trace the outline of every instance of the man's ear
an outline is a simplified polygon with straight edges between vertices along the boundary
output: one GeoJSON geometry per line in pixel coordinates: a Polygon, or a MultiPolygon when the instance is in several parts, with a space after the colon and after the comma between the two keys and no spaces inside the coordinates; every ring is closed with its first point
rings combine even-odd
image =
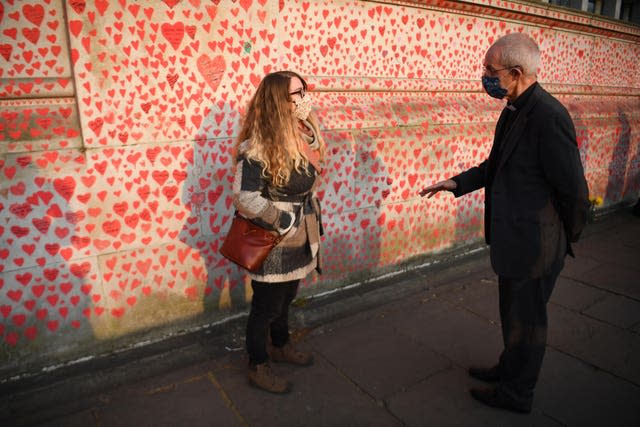
{"type": "Polygon", "coordinates": [[[509,72],[515,78],[517,78],[523,75],[523,71],[521,66],[515,66],[511,68],[509,72]]]}

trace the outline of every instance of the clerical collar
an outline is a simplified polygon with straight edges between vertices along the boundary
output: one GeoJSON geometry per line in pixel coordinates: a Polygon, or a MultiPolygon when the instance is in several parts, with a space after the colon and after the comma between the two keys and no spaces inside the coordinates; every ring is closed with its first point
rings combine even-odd
{"type": "Polygon", "coordinates": [[[508,101],[505,107],[511,111],[516,111],[524,106],[530,97],[534,89],[539,83],[535,82],[530,86],[512,103],[508,101]]]}

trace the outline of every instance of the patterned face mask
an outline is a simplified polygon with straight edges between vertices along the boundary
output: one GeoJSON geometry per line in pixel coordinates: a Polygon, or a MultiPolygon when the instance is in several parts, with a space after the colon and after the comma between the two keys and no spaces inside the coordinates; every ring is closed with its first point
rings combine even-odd
{"type": "Polygon", "coordinates": [[[499,99],[503,99],[507,95],[508,91],[500,86],[500,81],[498,77],[494,77],[482,76],[482,84],[484,89],[489,96],[499,99]]]}
{"type": "Polygon", "coordinates": [[[295,106],[294,113],[295,117],[301,120],[306,120],[312,108],[312,99],[307,93],[303,98],[294,100],[295,106]]]}

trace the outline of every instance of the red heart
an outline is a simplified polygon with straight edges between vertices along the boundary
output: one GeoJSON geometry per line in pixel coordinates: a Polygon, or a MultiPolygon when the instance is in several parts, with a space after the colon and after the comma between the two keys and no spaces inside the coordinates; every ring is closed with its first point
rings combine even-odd
{"type": "Polygon", "coordinates": [[[88,274],[91,269],[91,264],[88,262],[84,262],[81,264],[72,264],[70,267],[70,272],[75,276],[79,278],[83,278],[84,277],[88,274]]]}
{"type": "Polygon", "coordinates": [[[183,22],[178,22],[174,24],[165,23],[161,25],[161,31],[163,35],[176,51],[179,47],[184,36],[185,30],[183,22]]]}
{"type": "Polygon", "coordinates": [[[161,186],[166,182],[169,177],[169,174],[167,170],[163,170],[159,171],[160,170],[156,170],[152,172],[152,178],[161,186]]]}
{"type": "Polygon", "coordinates": [[[40,30],[37,28],[22,28],[22,33],[26,39],[30,41],[34,44],[37,44],[40,34],[40,30]]]}
{"type": "Polygon", "coordinates": [[[37,26],[40,26],[44,17],[44,7],[38,4],[34,6],[30,5],[31,4],[27,4],[23,6],[22,12],[25,18],[37,26]]]}
{"type": "Polygon", "coordinates": [[[117,237],[120,232],[121,226],[120,222],[118,220],[114,220],[112,221],[106,221],[102,224],[102,228],[104,232],[114,237],[117,237]]]}
{"type": "Polygon", "coordinates": [[[52,219],[47,216],[46,216],[42,218],[36,218],[32,219],[32,222],[36,229],[42,233],[42,234],[46,234],[51,224],[51,220],[52,219]]]}
{"type": "Polygon", "coordinates": [[[74,11],[79,14],[83,14],[86,4],[85,0],[71,0],[70,3],[71,6],[74,11]]]}
{"type": "Polygon", "coordinates": [[[58,252],[60,248],[60,245],[57,243],[51,243],[49,244],[45,244],[45,249],[51,256],[55,256],[58,252]]]}
{"type": "Polygon", "coordinates": [[[10,60],[12,49],[12,45],[8,44],[0,44],[0,55],[1,55],[8,61],[10,60]]]}
{"type": "Polygon", "coordinates": [[[74,178],[70,176],[63,178],[55,178],[53,184],[55,189],[65,200],[69,201],[73,195],[76,186],[76,182],[74,178]]]}
{"type": "Polygon", "coordinates": [[[108,0],[96,0],[95,5],[99,12],[101,16],[104,16],[104,12],[105,12],[109,5],[109,4],[108,0]]]}
{"type": "Polygon", "coordinates": [[[122,308],[115,308],[111,310],[111,314],[115,317],[119,317],[118,318],[124,315],[125,309],[121,307],[122,308]]]}
{"type": "Polygon", "coordinates": [[[32,274],[28,272],[27,272],[23,274],[18,274],[15,276],[16,280],[22,284],[24,286],[25,286],[30,282],[32,278],[32,274]]]}
{"type": "Polygon", "coordinates": [[[92,129],[96,136],[99,136],[104,122],[102,118],[98,118],[96,119],[88,122],[88,126],[92,129]]]}
{"type": "Polygon", "coordinates": [[[17,204],[12,204],[9,209],[11,213],[12,213],[16,216],[21,219],[24,219],[32,210],[31,205],[27,203],[19,204],[15,203],[17,204]]]}
{"type": "Polygon", "coordinates": [[[212,59],[205,55],[201,55],[197,60],[197,66],[198,70],[212,90],[216,92],[226,68],[224,57],[219,55],[212,59]]]}
{"type": "Polygon", "coordinates": [[[171,8],[172,8],[182,0],[163,0],[165,4],[166,4],[171,8]]]}

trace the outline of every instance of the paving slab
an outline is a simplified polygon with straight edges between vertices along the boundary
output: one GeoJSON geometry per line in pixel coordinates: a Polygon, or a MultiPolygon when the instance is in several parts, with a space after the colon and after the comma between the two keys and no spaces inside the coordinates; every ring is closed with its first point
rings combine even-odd
{"type": "Polygon", "coordinates": [[[317,352],[330,360],[337,369],[369,394],[379,400],[393,393],[448,367],[450,362],[404,332],[395,328],[393,324],[389,323],[387,315],[381,312],[378,316],[360,323],[343,326],[339,323],[332,325],[332,334],[318,334],[313,337],[312,343],[317,352]]]}
{"type": "Polygon", "coordinates": [[[453,367],[415,385],[406,391],[390,397],[387,404],[388,409],[407,426],[436,426],[440,427],[459,426],[511,427],[516,426],[559,427],[563,425],[546,416],[535,405],[531,413],[527,415],[492,409],[481,404],[470,397],[469,391],[470,387],[482,387],[481,383],[476,382],[469,377],[462,368],[453,367]]]}
{"type": "Polygon", "coordinates": [[[551,303],[559,305],[572,310],[580,312],[593,305],[597,302],[604,299],[609,294],[605,291],[576,281],[564,276],[564,274],[559,277],[550,299],[551,303]]]}
{"type": "Polygon", "coordinates": [[[245,374],[246,370],[246,359],[239,355],[229,356],[213,374],[233,406],[249,426],[311,426],[400,426],[400,422],[350,380],[342,374],[326,359],[316,354],[314,365],[309,367],[294,367],[282,364],[274,365],[275,372],[293,383],[293,390],[287,395],[274,395],[254,388],[247,385],[245,374]]]}
{"type": "Polygon", "coordinates": [[[192,427],[217,425],[232,426],[243,426],[243,420],[234,413],[232,409],[228,406],[216,385],[206,374],[180,383],[170,383],[163,387],[133,396],[129,393],[128,398],[116,400],[96,411],[96,417],[100,425],[106,427],[154,427],[183,425],[192,427]]]}
{"type": "Polygon", "coordinates": [[[614,242],[618,242],[624,246],[633,248],[640,249],[640,218],[635,217],[631,219],[621,227],[617,227],[608,235],[608,239],[614,242]]]}
{"type": "Polygon", "coordinates": [[[452,292],[446,294],[442,294],[441,297],[455,305],[461,307],[486,319],[488,319],[496,324],[500,324],[498,292],[498,280],[496,274],[488,274],[477,278],[473,281],[459,287],[452,292]]]}
{"type": "MultiPolygon", "coordinates": [[[[312,307],[308,311],[306,307],[295,307],[292,309],[293,317],[290,312],[290,319],[293,318],[292,323],[296,328],[305,329],[309,326],[309,319],[314,318],[323,319],[322,323],[311,322],[313,331],[333,330],[338,323],[341,327],[362,322],[374,318],[382,313],[390,313],[396,311],[404,311],[409,307],[419,305],[424,294],[432,291],[416,291],[414,294],[390,301],[385,303],[379,302],[376,304],[363,304],[361,308],[354,311],[345,307],[345,312],[341,313],[337,312],[332,313],[330,312],[338,307],[334,303],[324,304],[319,307],[312,307]],[[309,315],[309,311],[319,313],[309,315]]],[[[341,306],[348,306],[353,302],[352,296],[339,301],[341,306]]],[[[364,299],[359,294],[356,299],[364,299]]]]}
{"type": "MultiPolygon", "coordinates": [[[[576,246],[575,251],[576,257],[589,257],[606,263],[610,263],[622,267],[631,269],[640,272],[640,249],[633,246],[629,246],[616,239],[609,236],[604,236],[598,239],[599,235],[594,237],[587,239],[581,244],[576,246]]],[[[619,234],[616,238],[620,239],[619,234]]]]}
{"type": "Polygon", "coordinates": [[[455,364],[466,368],[472,365],[482,365],[491,366],[496,363],[502,348],[502,340],[499,325],[462,307],[456,306],[441,298],[433,298],[414,308],[406,310],[402,313],[393,313],[388,316],[388,320],[393,324],[396,329],[422,343],[436,352],[451,360],[455,364]]]}
{"type": "Polygon", "coordinates": [[[640,387],[620,378],[614,376],[587,364],[581,360],[549,348],[546,353],[544,363],[536,393],[536,405],[542,408],[545,413],[567,426],[596,427],[606,426],[627,427],[636,427],[640,425],[640,387]]]}
{"type": "Polygon", "coordinates": [[[637,219],[635,224],[632,226],[627,226],[624,231],[618,233],[618,237],[624,246],[631,247],[631,248],[640,249],[640,219],[637,219]]]}
{"type": "Polygon", "coordinates": [[[194,343],[146,357],[132,358],[126,363],[120,362],[109,367],[108,361],[97,365],[94,370],[85,368],[74,376],[72,370],[66,375],[25,390],[9,390],[9,396],[5,401],[5,407],[0,418],[0,425],[7,419],[15,418],[10,414],[20,414],[20,421],[29,425],[56,417],[63,417],[89,408],[100,407],[109,397],[109,391],[125,385],[136,384],[144,377],[161,379],[166,372],[175,372],[177,364],[195,365],[205,357],[199,344],[194,343]]]}
{"type": "Polygon", "coordinates": [[[549,320],[548,345],[558,350],[571,355],[614,375],[624,378],[635,384],[640,386],[640,336],[630,331],[622,329],[592,318],[566,309],[556,305],[549,305],[549,320]]]}
{"type": "Polygon", "coordinates": [[[52,419],[52,420],[37,424],[37,427],[88,427],[92,426],[99,427],[100,425],[98,420],[92,410],[86,410],[78,413],[71,414],[61,418],[52,419]]]}
{"type": "MultiPolygon", "coordinates": [[[[576,275],[576,279],[588,285],[632,298],[640,301],[640,271],[633,270],[629,268],[623,268],[618,265],[609,263],[605,263],[592,270],[576,275]]],[[[636,263],[640,264],[637,260],[636,263]]]]}
{"type": "Polygon", "coordinates": [[[158,390],[163,390],[175,387],[180,384],[187,383],[205,378],[217,365],[216,361],[211,359],[204,362],[190,364],[186,367],[176,368],[118,387],[101,394],[101,400],[109,403],[119,400],[124,400],[141,395],[155,394],[158,390]]]}
{"type": "Polygon", "coordinates": [[[565,257],[565,265],[561,273],[561,277],[565,277],[578,280],[586,273],[595,269],[603,264],[603,261],[592,257],[587,254],[578,256],[575,258],[569,256],[565,257]]]}
{"type": "Polygon", "coordinates": [[[635,325],[640,323],[640,302],[623,296],[615,295],[609,295],[597,302],[584,311],[585,314],[595,318],[625,329],[630,329],[635,325]]]}

